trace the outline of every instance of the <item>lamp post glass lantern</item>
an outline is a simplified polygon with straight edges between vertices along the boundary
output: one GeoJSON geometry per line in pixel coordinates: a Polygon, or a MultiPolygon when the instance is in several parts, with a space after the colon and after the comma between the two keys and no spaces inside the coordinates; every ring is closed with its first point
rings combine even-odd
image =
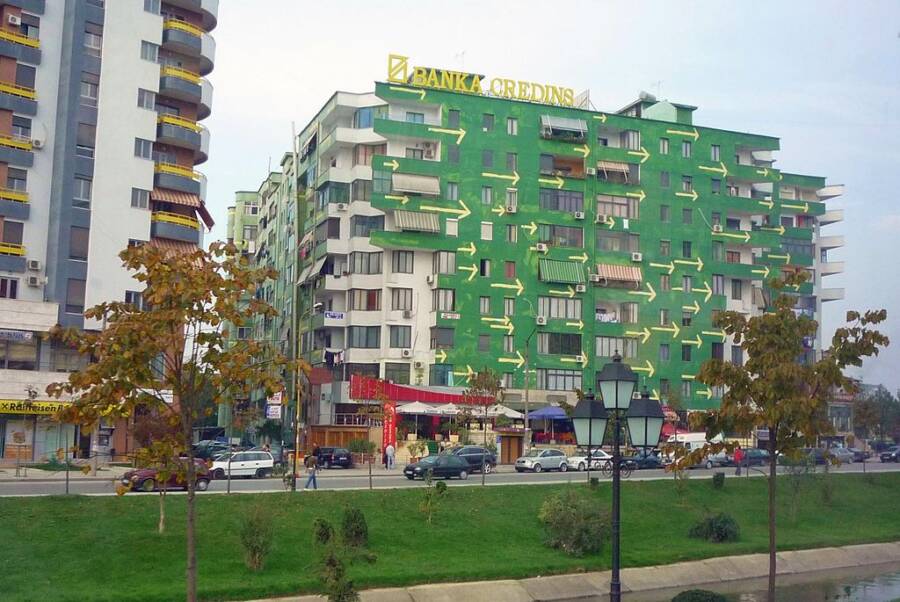
{"type": "Polygon", "coordinates": [[[639,398],[633,400],[626,416],[626,420],[632,446],[645,449],[656,447],[658,443],[664,419],[664,413],[659,402],[651,399],[646,387],[639,398]]]}

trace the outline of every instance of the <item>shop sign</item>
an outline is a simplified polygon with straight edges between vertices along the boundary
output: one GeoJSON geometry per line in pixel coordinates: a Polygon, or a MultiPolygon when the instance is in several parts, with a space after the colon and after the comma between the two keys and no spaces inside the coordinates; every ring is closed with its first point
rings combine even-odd
{"type": "Polygon", "coordinates": [[[396,448],[396,417],[397,415],[395,402],[389,401],[384,404],[382,443],[382,450],[386,449],[389,444],[396,448]]]}
{"type": "Polygon", "coordinates": [[[343,320],[345,317],[345,313],[336,311],[325,311],[323,316],[327,319],[343,320]]]}
{"type": "Polygon", "coordinates": [[[0,399],[0,414],[18,414],[41,415],[52,415],[57,413],[68,405],[66,402],[18,400],[0,399]]]}
{"type": "Polygon", "coordinates": [[[271,396],[267,398],[267,404],[272,405],[279,405],[283,403],[283,391],[278,391],[271,396]]]}
{"type": "Polygon", "coordinates": [[[23,342],[30,342],[33,338],[33,334],[31,331],[27,331],[7,329],[0,329],[0,340],[23,342]]]}
{"type": "Polygon", "coordinates": [[[282,416],[282,405],[268,404],[266,406],[266,418],[272,420],[280,420],[282,416]]]}

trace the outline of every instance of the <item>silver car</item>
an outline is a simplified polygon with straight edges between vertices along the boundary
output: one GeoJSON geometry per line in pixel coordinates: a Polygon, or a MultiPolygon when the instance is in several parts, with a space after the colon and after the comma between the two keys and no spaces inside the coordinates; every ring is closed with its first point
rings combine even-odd
{"type": "Polygon", "coordinates": [[[531,471],[537,473],[547,470],[558,470],[565,473],[568,469],[568,460],[565,454],[561,451],[557,449],[531,449],[528,454],[517,459],[515,465],[516,472],[531,471]]]}
{"type": "Polygon", "coordinates": [[[846,448],[836,447],[838,448],[832,448],[827,451],[827,453],[834,457],[841,465],[846,464],[850,464],[854,462],[855,458],[855,454],[846,448]]]}
{"type": "MultiPolygon", "coordinates": [[[[611,455],[601,449],[592,449],[591,454],[592,458],[591,465],[591,470],[600,470],[606,463],[612,459],[611,455]]],[[[587,455],[586,450],[579,449],[577,454],[572,456],[568,456],[567,460],[567,464],[578,471],[584,471],[587,467],[587,455]]]]}

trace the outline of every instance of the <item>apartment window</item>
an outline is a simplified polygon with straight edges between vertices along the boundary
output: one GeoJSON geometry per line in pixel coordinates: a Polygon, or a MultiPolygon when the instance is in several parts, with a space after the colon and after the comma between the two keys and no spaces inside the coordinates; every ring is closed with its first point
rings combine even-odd
{"type": "Polygon", "coordinates": [[[667,274],[660,274],[660,287],[661,291],[671,291],[671,285],[670,276],[667,274]]]}
{"type": "Polygon", "coordinates": [[[682,246],[682,258],[692,258],[692,241],[683,241],[682,246]]]}
{"type": "Polygon", "coordinates": [[[92,195],[92,180],[84,178],[80,178],[76,177],[74,180],[73,193],[73,206],[80,208],[87,208],[90,206],[92,195]]]}
{"type": "Polygon", "coordinates": [[[156,93],[152,91],[143,89],[138,89],[138,107],[150,110],[155,110],[156,106],[156,93]]]}
{"type": "Polygon", "coordinates": [[[434,364],[430,366],[429,373],[429,384],[433,386],[448,386],[451,382],[453,369],[453,365],[449,364],[434,364]]]}
{"type": "Polygon", "coordinates": [[[351,184],[351,200],[357,201],[370,202],[373,189],[373,182],[370,180],[354,180],[351,184]]]}
{"type": "Polygon", "coordinates": [[[582,388],[582,372],[575,370],[551,369],[536,369],[537,383],[537,388],[543,390],[570,391],[582,388]]]}
{"type": "Polygon", "coordinates": [[[156,14],[160,14],[160,8],[161,0],[144,0],[144,10],[151,13],[156,14]]]}
{"type": "Polygon", "coordinates": [[[504,297],[504,314],[507,316],[513,316],[515,313],[515,297],[504,297]]]}
{"type": "Polygon", "coordinates": [[[670,383],[668,379],[660,379],[660,395],[665,398],[669,395],[670,391],[670,383]]]}
{"type": "Polygon", "coordinates": [[[70,230],[69,259],[84,261],[88,259],[89,228],[71,226],[70,230]]]}
{"type": "Polygon", "coordinates": [[[396,250],[393,251],[392,264],[392,271],[395,273],[403,273],[412,274],[414,267],[414,251],[406,251],[396,250]]]}
{"type": "MultiPolygon", "coordinates": [[[[376,216],[354,215],[350,220],[350,237],[370,237],[372,232],[384,229],[384,216],[376,216]]],[[[328,229],[327,238],[340,239],[340,218],[330,218],[328,221],[328,229]]],[[[318,241],[322,241],[323,237],[317,236],[318,241]]]]}
{"type": "Polygon", "coordinates": [[[720,241],[713,241],[712,246],[712,256],[714,261],[724,261],[725,257],[725,249],[724,242],[720,241]]]}
{"type": "Polygon", "coordinates": [[[405,121],[409,123],[424,124],[424,113],[414,112],[407,111],[405,115],[405,121]]]}
{"type": "Polygon", "coordinates": [[[460,111],[456,109],[449,109],[448,112],[448,128],[459,128],[460,124],[460,111]]]}
{"type": "Polygon", "coordinates": [[[711,194],[721,194],[721,179],[711,179],[711,194]]]}
{"type": "Polygon", "coordinates": [[[609,215],[629,219],[637,219],[639,216],[639,200],[634,198],[619,196],[601,194],[597,196],[597,213],[603,215],[609,215]]]}
{"type": "Polygon", "coordinates": [[[481,259],[480,261],[479,272],[480,276],[485,277],[490,277],[491,273],[491,261],[488,259],[481,259]]]}
{"type": "Polygon", "coordinates": [[[482,117],[482,127],[484,131],[492,131],[494,126],[494,115],[485,113],[482,117]]]}
{"type": "Polygon", "coordinates": [[[493,167],[493,151],[485,149],[486,150],[482,150],[482,167],[489,168],[493,167]]]}
{"type": "Polygon", "coordinates": [[[351,274],[382,274],[382,252],[374,252],[370,253],[360,252],[352,252],[349,257],[349,270],[351,274]]]}
{"type": "Polygon", "coordinates": [[[513,171],[517,169],[517,153],[506,152],[506,166],[507,170],[513,171]]]}
{"type": "Polygon", "coordinates": [[[660,171],[660,186],[667,189],[670,185],[670,175],[668,171],[660,171]]]}
{"type": "Polygon", "coordinates": [[[378,193],[390,194],[392,191],[392,175],[390,171],[381,170],[373,168],[372,175],[372,187],[373,192],[378,193]]]}
{"type": "Polygon", "coordinates": [[[667,205],[660,205],[660,221],[664,223],[669,223],[671,218],[670,215],[670,207],[667,205]]]}
{"type": "Polygon", "coordinates": [[[721,213],[719,212],[712,212],[711,215],[711,221],[713,226],[720,225],[721,225],[721,213]]]}
{"type": "Polygon", "coordinates": [[[436,251],[433,256],[433,274],[456,274],[456,252],[448,251],[436,251]]]}
{"type": "Polygon", "coordinates": [[[682,211],[683,220],[683,224],[693,224],[692,215],[692,208],[684,208],[682,211]]]}
{"type": "Polygon", "coordinates": [[[398,310],[407,311],[412,310],[413,306],[412,302],[413,296],[413,290],[409,288],[394,288],[392,291],[392,310],[398,310]]]}
{"type": "Polygon", "coordinates": [[[724,361],[724,344],[720,342],[713,342],[711,349],[711,359],[720,360],[724,361]]]}
{"type": "Polygon", "coordinates": [[[693,315],[691,311],[683,311],[682,316],[682,321],[681,319],[682,326],[691,326],[692,320],[692,315],[693,315]]]}
{"type": "Polygon", "coordinates": [[[11,190],[20,191],[26,191],[27,187],[27,170],[19,169],[11,167],[8,167],[7,172],[7,178],[6,187],[11,190]]]}
{"type": "Polygon", "coordinates": [[[537,349],[538,353],[542,354],[561,355],[580,355],[582,351],[581,334],[565,333],[538,332],[537,349]]]}
{"type": "Polygon", "coordinates": [[[459,145],[450,143],[448,146],[448,164],[459,164],[459,145]]]}
{"type": "MultiPolygon", "coordinates": [[[[580,211],[584,211],[584,206],[583,193],[580,191],[559,190],[550,188],[541,188],[539,194],[539,205],[541,209],[570,212],[580,211]]],[[[602,196],[605,199],[612,199],[612,196],[599,195],[598,202],[602,196]]],[[[599,214],[603,212],[598,210],[599,214]]]]}
{"type": "Polygon", "coordinates": [[[731,363],[737,366],[743,366],[743,351],[741,347],[737,345],[732,345],[731,350],[731,363]]]}
{"type": "Polygon", "coordinates": [[[38,349],[37,337],[33,337],[30,341],[4,341],[0,340],[0,369],[33,371],[37,367],[38,349]]]}
{"type": "Polygon", "coordinates": [[[79,123],[77,127],[76,146],[76,155],[87,158],[93,158],[94,154],[96,133],[96,126],[91,124],[79,123]]]}
{"type": "Polygon", "coordinates": [[[455,289],[435,289],[433,292],[433,310],[450,312],[455,311],[455,289]]]}
{"type": "MultiPolygon", "coordinates": [[[[360,165],[371,166],[374,155],[382,155],[386,154],[386,145],[369,145],[361,144],[354,147],[353,156],[353,166],[360,165]]],[[[410,155],[409,151],[414,149],[407,148],[406,158],[415,158],[422,159],[421,152],[415,157],[410,155]]]]}
{"type": "Polygon", "coordinates": [[[665,326],[669,325],[669,309],[659,309],[659,326],[665,326]]]}
{"type": "MultiPolygon", "coordinates": [[[[584,247],[583,236],[583,229],[580,227],[553,225],[554,224],[539,224],[538,237],[540,241],[556,246],[580,248],[584,247]]],[[[597,230],[597,235],[600,236],[601,230],[597,230]]]]}
{"type": "Polygon", "coordinates": [[[85,296],[85,280],[69,279],[67,282],[67,288],[65,309],[65,313],[82,314],[84,310],[85,296]]]}
{"type": "Polygon", "coordinates": [[[488,241],[493,240],[493,222],[481,222],[481,240],[488,241]]]}
{"type": "Polygon", "coordinates": [[[718,274],[713,274],[712,281],[712,289],[714,295],[725,295],[725,279],[724,275],[718,274]]]}
{"type": "Polygon", "coordinates": [[[666,257],[670,256],[671,252],[671,241],[667,240],[660,240],[659,252],[661,256],[666,257]]]}
{"type": "Polygon", "coordinates": [[[718,145],[711,145],[711,160],[714,161],[720,161],[720,146],[718,145]]]}
{"type": "Polygon", "coordinates": [[[691,398],[691,389],[692,389],[690,380],[681,380],[681,393],[682,399],[686,400],[691,398]]]}
{"type": "Polygon", "coordinates": [[[515,340],[513,336],[509,335],[503,335],[503,349],[504,353],[511,354],[515,352],[515,340]]]}
{"type": "Polygon", "coordinates": [[[509,117],[511,118],[507,118],[507,134],[513,136],[517,136],[518,130],[518,122],[516,118],[509,117]]]}
{"type": "Polygon", "coordinates": [[[670,361],[670,351],[669,344],[665,343],[666,344],[660,344],[659,349],[659,360],[665,362],[670,361]]]}
{"type": "Polygon", "coordinates": [[[620,321],[624,324],[634,324],[638,322],[638,302],[622,302],[619,307],[620,321]]]}
{"type": "Polygon", "coordinates": [[[15,81],[16,85],[33,89],[35,88],[36,68],[32,66],[19,63],[16,66],[15,81]]]}
{"type": "Polygon", "coordinates": [[[512,279],[516,278],[516,263],[513,261],[504,261],[504,276],[508,279],[512,279]]]}
{"type": "Polygon", "coordinates": [[[478,352],[488,352],[490,349],[490,336],[485,334],[480,334],[478,338],[478,352]]]}
{"type": "Polygon", "coordinates": [[[682,154],[683,158],[691,158],[692,154],[692,145],[691,141],[682,141],[682,154]]]}
{"type": "Polygon", "coordinates": [[[348,292],[348,304],[350,310],[359,311],[379,311],[381,308],[381,289],[350,289],[348,292]]]}
{"type": "Polygon", "coordinates": [[[479,307],[481,315],[491,315],[491,300],[489,296],[480,296],[479,301],[479,307]]]}
{"type": "Polygon", "coordinates": [[[682,192],[692,192],[692,176],[682,175],[682,192]]]}
{"type": "Polygon", "coordinates": [[[596,336],[596,356],[603,358],[612,357],[617,350],[623,358],[633,358],[637,356],[637,352],[638,342],[636,338],[611,337],[607,336],[596,336]]]}
{"type": "Polygon", "coordinates": [[[458,200],[459,196],[458,183],[454,182],[447,182],[447,200],[458,200]]]}
{"type": "Polygon", "coordinates": [[[445,222],[446,225],[445,230],[445,235],[449,237],[458,237],[458,220],[455,218],[448,218],[445,222]]]}
{"type": "Polygon", "coordinates": [[[659,153],[662,155],[667,155],[669,151],[669,138],[659,138],[659,153]]]}
{"type": "Polygon", "coordinates": [[[98,26],[88,23],[87,26],[95,31],[85,31],[84,38],[84,48],[85,54],[96,57],[101,57],[102,41],[101,29],[98,26]]]}
{"type": "Polygon", "coordinates": [[[390,348],[402,348],[407,349],[411,347],[411,326],[396,326],[393,325],[389,327],[390,348]]]}
{"type": "Polygon", "coordinates": [[[31,119],[24,117],[13,115],[12,118],[12,126],[11,131],[14,136],[23,139],[31,139],[31,126],[32,124],[31,119]]]}
{"type": "Polygon", "coordinates": [[[491,186],[482,186],[481,193],[481,201],[483,205],[492,205],[492,192],[493,190],[491,186]]]}
{"type": "Polygon", "coordinates": [[[423,159],[423,149],[411,148],[407,147],[405,150],[405,158],[410,159],[419,159],[419,160],[423,159]]]}
{"type": "Polygon", "coordinates": [[[454,329],[442,327],[432,327],[430,330],[430,348],[435,349],[452,348],[454,344],[454,329]]]}
{"type": "Polygon", "coordinates": [[[626,130],[621,133],[620,140],[622,146],[627,149],[632,150],[640,150],[640,132],[635,130],[626,130]]]}
{"type": "Polygon", "coordinates": [[[141,41],[141,59],[156,63],[159,57],[159,45],[146,41],[141,41]]]}
{"type": "Polygon", "coordinates": [[[134,152],[136,157],[139,157],[145,159],[152,159],[153,153],[153,142],[149,140],[139,138],[135,138],[134,152]]]}
{"type": "Polygon", "coordinates": [[[18,279],[12,278],[0,277],[0,298],[13,299],[18,299],[18,279]]]}
{"type": "MultiPolygon", "coordinates": [[[[137,291],[132,291],[126,290],[124,299],[125,303],[132,305],[135,309],[144,310],[143,298],[142,293],[137,291]]],[[[249,338],[249,328],[238,328],[238,339],[245,339],[249,338]]]]}
{"type": "Polygon", "coordinates": [[[692,283],[692,276],[688,275],[683,275],[682,280],[682,292],[691,292],[692,288],[693,288],[692,283]]]}
{"type": "Polygon", "coordinates": [[[512,243],[517,242],[517,238],[518,226],[514,224],[508,224],[506,227],[506,241],[512,243]]]}
{"type": "Polygon", "coordinates": [[[385,380],[397,384],[406,385],[410,384],[410,365],[403,363],[385,363],[385,380]]]}
{"type": "Polygon", "coordinates": [[[542,296],[538,298],[538,315],[551,319],[580,319],[582,315],[582,300],[575,298],[572,299],[542,296]]]}
{"type": "Polygon", "coordinates": [[[517,207],[517,189],[511,188],[506,188],[506,207],[517,207]]]}
{"type": "Polygon", "coordinates": [[[350,326],[348,329],[349,348],[380,348],[380,326],[350,326]]]}
{"type": "Polygon", "coordinates": [[[80,100],[82,105],[89,106],[97,106],[99,91],[99,86],[98,82],[99,78],[95,75],[87,73],[82,73],[82,79],[80,87],[80,100]]]}
{"type": "Polygon", "coordinates": [[[742,281],[737,279],[732,279],[731,284],[731,300],[742,300],[742,281]]]}

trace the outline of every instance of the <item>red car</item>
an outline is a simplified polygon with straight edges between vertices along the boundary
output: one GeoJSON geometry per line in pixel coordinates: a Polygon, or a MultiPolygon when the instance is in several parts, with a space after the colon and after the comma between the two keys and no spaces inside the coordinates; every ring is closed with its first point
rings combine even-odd
{"type": "MultiPolygon", "coordinates": [[[[139,468],[126,472],[123,476],[121,483],[133,491],[140,491],[151,492],[159,489],[159,481],[156,468],[139,468]]],[[[200,459],[195,459],[195,491],[205,491],[209,488],[210,478],[208,468],[205,462],[200,459]]],[[[187,489],[187,483],[183,476],[176,474],[171,474],[166,483],[166,489],[172,489],[176,488],[187,489]]]]}

